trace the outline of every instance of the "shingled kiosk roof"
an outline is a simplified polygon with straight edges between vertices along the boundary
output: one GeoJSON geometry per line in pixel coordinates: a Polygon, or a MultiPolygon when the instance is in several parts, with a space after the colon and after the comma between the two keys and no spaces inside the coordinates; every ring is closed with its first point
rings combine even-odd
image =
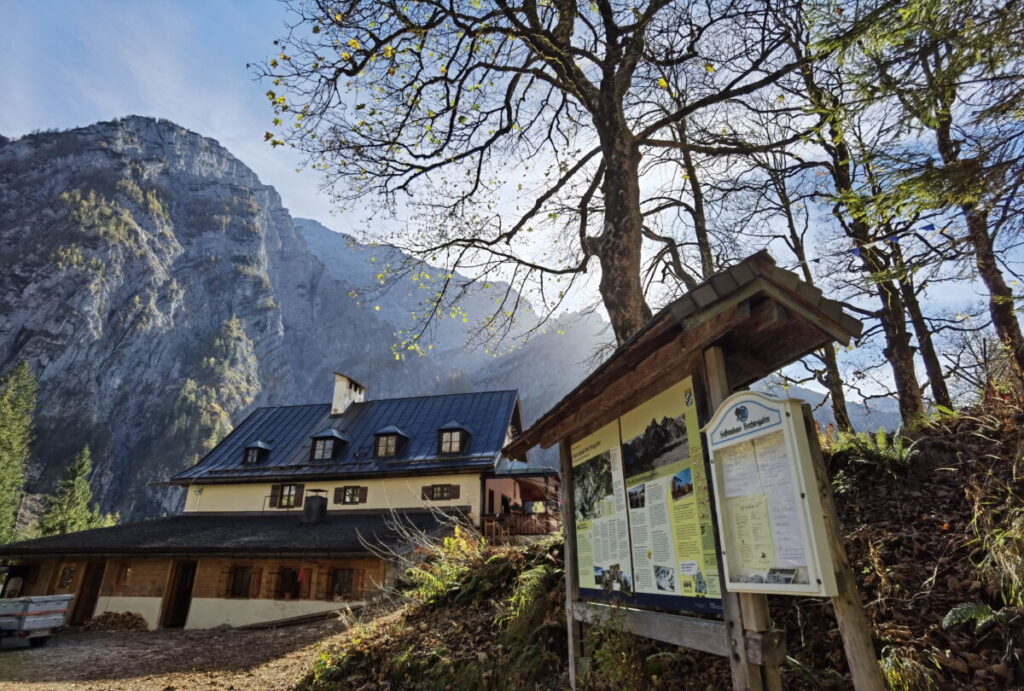
{"type": "Polygon", "coordinates": [[[834,340],[846,345],[862,331],[862,323],[844,312],[841,303],[825,298],[820,290],[791,272],[777,266],[767,251],[761,251],[714,275],[662,309],[570,393],[505,448],[506,455],[517,458],[538,444],[546,448],[572,434],[574,440],[598,429],[618,416],[611,410],[631,407],[650,397],[669,371],[691,371],[695,357],[711,346],[721,346],[728,355],[729,385],[735,389],[752,383],[834,340]]]}
{"type": "MultiPolygon", "coordinates": [[[[392,511],[328,513],[322,521],[303,524],[301,509],[283,514],[188,514],[11,543],[0,546],[0,557],[27,557],[53,555],[69,558],[101,555],[110,557],[143,554],[147,556],[298,556],[337,557],[366,556],[372,547],[399,552],[409,547],[408,539],[401,536],[399,526],[433,536],[444,534],[451,526],[443,511],[392,511]]],[[[470,507],[460,507],[458,512],[466,512],[470,507]]]]}

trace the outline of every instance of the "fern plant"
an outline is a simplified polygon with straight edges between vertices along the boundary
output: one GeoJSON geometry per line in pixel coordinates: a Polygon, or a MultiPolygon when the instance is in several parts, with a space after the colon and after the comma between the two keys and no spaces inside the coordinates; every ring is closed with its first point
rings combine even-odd
{"type": "Polygon", "coordinates": [[[971,621],[975,621],[975,631],[979,630],[988,625],[1006,624],[1013,620],[1016,614],[1013,610],[1004,608],[997,611],[988,605],[981,603],[968,603],[964,602],[957,605],[950,609],[943,619],[942,628],[947,629],[971,621]]]}

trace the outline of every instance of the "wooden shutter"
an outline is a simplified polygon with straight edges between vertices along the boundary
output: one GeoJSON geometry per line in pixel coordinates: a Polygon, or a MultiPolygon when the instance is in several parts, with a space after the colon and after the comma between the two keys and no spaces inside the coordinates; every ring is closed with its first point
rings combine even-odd
{"type": "Polygon", "coordinates": [[[421,493],[421,499],[428,500],[432,499],[432,486],[423,486],[421,493]]]}
{"type": "Polygon", "coordinates": [[[281,491],[282,485],[278,484],[271,485],[271,492],[269,502],[269,508],[278,508],[280,501],[281,491]]]}
{"type": "Polygon", "coordinates": [[[302,507],[303,503],[304,485],[302,484],[296,484],[295,487],[295,507],[302,507]]]}
{"type": "Polygon", "coordinates": [[[262,588],[262,582],[263,572],[262,568],[257,567],[253,567],[251,571],[249,590],[249,597],[255,599],[260,597],[262,588]]]}
{"type": "Polygon", "coordinates": [[[234,567],[229,567],[222,570],[221,569],[218,584],[218,591],[224,593],[224,597],[231,597],[231,593],[234,574],[234,567]]]}
{"type": "Polygon", "coordinates": [[[313,571],[311,568],[306,567],[300,569],[299,576],[300,581],[299,594],[299,599],[309,599],[312,585],[313,571]]]}
{"type": "Polygon", "coordinates": [[[367,503],[368,490],[368,486],[363,486],[359,488],[359,503],[367,503]]]}
{"type": "Polygon", "coordinates": [[[450,495],[452,499],[460,499],[460,490],[461,486],[457,484],[451,486],[450,495]]]}
{"type": "Polygon", "coordinates": [[[333,500],[333,504],[342,504],[344,496],[344,487],[336,487],[334,491],[333,500]]]}

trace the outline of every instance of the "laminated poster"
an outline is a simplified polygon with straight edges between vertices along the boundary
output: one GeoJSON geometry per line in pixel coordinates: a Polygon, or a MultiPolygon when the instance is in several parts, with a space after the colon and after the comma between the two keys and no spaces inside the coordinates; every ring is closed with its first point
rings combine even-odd
{"type": "Polygon", "coordinates": [[[622,464],[627,502],[635,592],[639,594],[708,598],[721,598],[710,496],[691,377],[687,378],[623,415],[619,420],[622,443],[622,464]]]}
{"type": "Polygon", "coordinates": [[[578,579],[581,589],[601,590],[611,594],[619,593],[629,598],[633,593],[633,573],[630,555],[629,533],[619,440],[618,425],[614,422],[573,445],[571,451],[573,468],[572,487],[575,511],[578,579]]]}

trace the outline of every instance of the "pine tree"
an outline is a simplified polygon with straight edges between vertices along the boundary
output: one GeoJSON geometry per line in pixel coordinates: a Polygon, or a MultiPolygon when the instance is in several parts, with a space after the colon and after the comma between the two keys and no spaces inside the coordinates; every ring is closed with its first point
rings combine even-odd
{"type": "Polygon", "coordinates": [[[116,514],[102,514],[96,509],[90,506],[93,498],[89,479],[92,471],[91,450],[86,446],[67,467],[54,495],[49,496],[48,508],[40,520],[40,535],[46,536],[63,534],[116,524],[119,518],[116,514]]]}
{"type": "Polygon", "coordinates": [[[35,409],[37,382],[27,362],[23,362],[0,380],[0,544],[9,542],[14,538],[18,511],[21,501],[26,477],[25,472],[32,436],[32,416],[35,409]]]}

